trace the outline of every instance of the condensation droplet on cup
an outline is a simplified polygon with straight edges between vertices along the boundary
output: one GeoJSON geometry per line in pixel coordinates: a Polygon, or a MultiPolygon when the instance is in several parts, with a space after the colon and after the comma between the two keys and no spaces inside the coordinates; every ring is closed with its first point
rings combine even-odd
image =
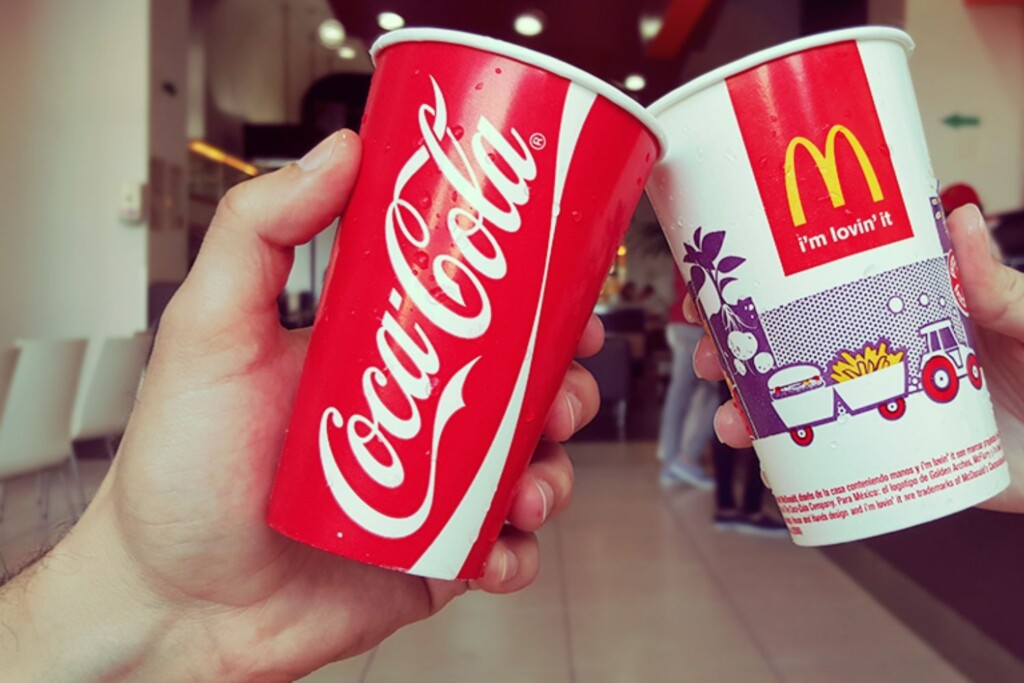
{"type": "Polygon", "coordinates": [[[495,68],[495,73],[500,75],[502,73],[502,69],[499,67],[500,68],[495,68]]]}
{"type": "Polygon", "coordinates": [[[649,163],[651,160],[651,154],[649,151],[645,156],[645,163],[649,163]]]}
{"type": "Polygon", "coordinates": [[[761,157],[758,162],[758,164],[759,168],[763,169],[768,166],[769,161],[770,160],[766,157],[761,157]]]}
{"type": "Polygon", "coordinates": [[[830,441],[829,448],[833,450],[834,450],[838,448],[838,444],[836,441],[832,441],[831,443],[830,441]]]}
{"type": "Polygon", "coordinates": [[[419,69],[415,69],[413,73],[414,76],[418,76],[421,72],[421,70],[419,69]]]}
{"type": "Polygon", "coordinates": [[[561,208],[560,204],[556,204],[553,208],[553,214],[554,218],[559,216],[561,212],[561,208]]]}
{"type": "Polygon", "coordinates": [[[848,413],[843,412],[839,415],[837,419],[837,422],[841,424],[848,422],[850,418],[848,413]]]}
{"type": "Polygon", "coordinates": [[[454,202],[458,200],[458,196],[459,196],[457,191],[452,191],[451,196],[451,200],[454,202]]]}
{"type": "Polygon", "coordinates": [[[572,220],[578,224],[582,219],[582,212],[579,210],[573,210],[571,213],[572,220]]]}
{"type": "Polygon", "coordinates": [[[484,83],[482,82],[478,82],[473,88],[477,91],[481,91],[484,87],[484,83]]]}
{"type": "Polygon", "coordinates": [[[456,140],[461,140],[464,134],[464,128],[457,125],[452,128],[452,133],[456,140]]]}
{"type": "Polygon", "coordinates": [[[428,208],[431,204],[431,197],[428,195],[423,195],[419,200],[419,204],[421,208],[428,208]]]}
{"type": "Polygon", "coordinates": [[[429,381],[429,383],[432,389],[437,387],[439,383],[439,378],[435,375],[431,375],[429,381]]]}
{"type": "Polygon", "coordinates": [[[777,120],[779,120],[777,115],[771,115],[770,117],[770,121],[774,123],[779,121],[777,120]]]}
{"type": "Polygon", "coordinates": [[[637,186],[643,186],[644,182],[644,181],[643,177],[637,177],[637,186]]]}
{"type": "Polygon", "coordinates": [[[413,255],[413,261],[418,268],[426,270],[429,265],[429,256],[426,252],[422,250],[417,250],[413,255]]]}

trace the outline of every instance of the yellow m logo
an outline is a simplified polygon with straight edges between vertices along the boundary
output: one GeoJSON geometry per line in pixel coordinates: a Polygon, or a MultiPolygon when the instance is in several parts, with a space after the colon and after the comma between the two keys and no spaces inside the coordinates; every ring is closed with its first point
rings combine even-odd
{"type": "Polygon", "coordinates": [[[816,165],[829,193],[833,207],[845,206],[845,199],[838,174],[835,152],[836,137],[841,133],[855,153],[874,202],[883,200],[884,196],[871,161],[857,138],[849,129],[841,125],[834,125],[829,131],[826,139],[824,155],[813,142],[804,137],[796,137],[789,143],[786,154],[784,170],[787,196],[794,226],[804,225],[806,220],[795,170],[795,156],[797,148],[802,147],[809,152],[816,165]]]}

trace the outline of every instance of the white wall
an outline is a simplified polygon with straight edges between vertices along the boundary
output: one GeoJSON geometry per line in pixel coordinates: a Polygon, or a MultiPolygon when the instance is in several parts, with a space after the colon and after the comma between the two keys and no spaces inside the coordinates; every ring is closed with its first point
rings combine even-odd
{"type": "Polygon", "coordinates": [[[0,82],[5,90],[0,112],[0,150],[4,150],[0,184],[0,349],[19,337],[50,337],[128,333],[144,328],[146,320],[147,243],[145,226],[125,226],[117,218],[118,200],[123,182],[143,183],[147,177],[149,33],[149,3],[136,0],[92,0],[83,3],[60,0],[4,0],[0,26],[0,82]]]}
{"type": "Polygon", "coordinates": [[[905,28],[915,39],[917,48],[910,63],[930,151],[937,176],[944,185],[966,181],[977,189],[988,213],[1000,213],[1024,207],[1024,6],[966,6],[962,0],[906,0],[905,28]],[[941,120],[954,113],[981,118],[981,127],[953,129],[943,124],[941,120]]]}

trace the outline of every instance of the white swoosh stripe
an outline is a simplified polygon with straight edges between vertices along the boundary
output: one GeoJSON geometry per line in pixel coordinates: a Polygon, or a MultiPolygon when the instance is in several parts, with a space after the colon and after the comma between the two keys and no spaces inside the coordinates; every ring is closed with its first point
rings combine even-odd
{"type": "Polygon", "coordinates": [[[555,170],[553,203],[544,271],[533,324],[524,358],[506,410],[492,442],[476,476],[448,522],[434,541],[410,570],[411,573],[446,579],[456,578],[479,534],[507,461],[509,450],[521,413],[527,382],[533,359],[543,300],[545,295],[554,237],[566,178],[583,126],[596,98],[596,94],[571,82],[568,89],[561,120],[555,170]]]}

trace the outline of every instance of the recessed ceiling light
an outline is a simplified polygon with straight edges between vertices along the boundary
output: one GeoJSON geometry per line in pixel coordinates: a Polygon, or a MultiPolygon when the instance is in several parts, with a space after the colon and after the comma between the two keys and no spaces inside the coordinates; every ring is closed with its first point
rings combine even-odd
{"type": "Polygon", "coordinates": [[[640,16],[639,23],[639,32],[641,37],[644,41],[648,41],[657,36],[661,29],[663,24],[663,19],[661,16],[645,14],[640,16]]]}
{"type": "Polygon", "coordinates": [[[323,21],[318,28],[318,36],[321,43],[326,47],[332,49],[338,48],[344,41],[346,33],[343,26],[339,20],[331,18],[323,21]]]}
{"type": "Polygon", "coordinates": [[[401,28],[405,25],[405,19],[400,15],[394,12],[388,11],[379,13],[377,18],[380,28],[389,31],[401,28]]]}
{"type": "Polygon", "coordinates": [[[626,89],[634,92],[643,90],[646,86],[646,80],[641,74],[629,74],[624,81],[624,86],[626,89]]]}
{"type": "Polygon", "coordinates": [[[544,17],[540,12],[534,11],[521,14],[515,19],[514,28],[519,34],[530,37],[538,35],[544,30],[544,17]]]}
{"type": "Polygon", "coordinates": [[[357,58],[357,50],[353,47],[348,45],[344,45],[338,50],[338,54],[340,58],[347,60],[351,60],[357,58]]]}

